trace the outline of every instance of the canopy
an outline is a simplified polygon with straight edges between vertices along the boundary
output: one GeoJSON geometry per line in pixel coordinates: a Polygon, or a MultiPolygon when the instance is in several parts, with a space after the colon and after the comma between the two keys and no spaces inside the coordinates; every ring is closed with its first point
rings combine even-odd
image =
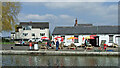
{"type": "Polygon", "coordinates": [[[42,37],[41,39],[49,40],[49,38],[47,37],[42,37]]]}
{"type": "Polygon", "coordinates": [[[83,36],[82,41],[84,41],[84,37],[83,36]]]}
{"type": "Polygon", "coordinates": [[[62,43],[64,38],[63,37],[55,37],[55,39],[54,37],[55,41],[59,38],[61,39],[61,41],[62,43]]]}
{"type": "Polygon", "coordinates": [[[95,39],[95,38],[91,36],[87,36],[87,37],[84,38],[86,39],[95,39]]]}
{"type": "Polygon", "coordinates": [[[66,39],[69,39],[67,40],[74,39],[79,39],[75,37],[71,37],[66,39]]]}
{"type": "Polygon", "coordinates": [[[59,38],[63,39],[63,37],[56,37],[53,39],[57,40],[59,38]]]}
{"type": "Polygon", "coordinates": [[[90,35],[90,37],[94,37],[98,35],[90,35]]]}
{"type": "Polygon", "coordinates": [[[79,39],[75,37],[71,37],[66,39],[68,40],[72,39],[73,43],[74,41],[74,39],[79,39]]]}

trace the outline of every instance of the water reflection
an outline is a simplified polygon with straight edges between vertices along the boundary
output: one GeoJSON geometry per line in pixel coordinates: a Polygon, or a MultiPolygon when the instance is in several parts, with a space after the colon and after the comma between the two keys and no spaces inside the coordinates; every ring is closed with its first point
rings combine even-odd
{"type": "Polygon", "coordinates": [[[103,56],[99,57],[101,56],[36,56],[20,55],[3,55],[2,58],[2,65],[5,66],[118,66],[118,57],[113,57],[103,56]]]}

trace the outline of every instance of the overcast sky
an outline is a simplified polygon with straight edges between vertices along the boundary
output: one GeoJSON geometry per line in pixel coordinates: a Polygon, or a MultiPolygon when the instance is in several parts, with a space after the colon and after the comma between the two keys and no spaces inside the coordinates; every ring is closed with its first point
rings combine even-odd
{"type": "Polygon", "coordinates": [[[78,21],[78,24],[87,24],[87,23],[95,25],[118,25],[118,2],[21,2],[22,6],[21,10],[19,14],[18,18],[20,22],[26,21],[27,22],[31,21],[36,22],[34,21],[39,22],[46,21],[50,23],[50,31],[52,32],[54,28],[54,27],[59,26],[72,26],[74,25],[74,21],[77,17],[78,21]]]}

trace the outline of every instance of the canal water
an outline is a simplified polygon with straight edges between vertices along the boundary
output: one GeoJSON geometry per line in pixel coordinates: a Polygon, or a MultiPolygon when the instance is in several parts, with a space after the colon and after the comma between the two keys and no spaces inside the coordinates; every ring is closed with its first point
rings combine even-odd
{"type": "Polygon", "coordinates": [[[118,59],[119,59],[118,57],[108,56],[39,56],[23,55],[2,55],[2,66],[118,66],[118,59]]]}

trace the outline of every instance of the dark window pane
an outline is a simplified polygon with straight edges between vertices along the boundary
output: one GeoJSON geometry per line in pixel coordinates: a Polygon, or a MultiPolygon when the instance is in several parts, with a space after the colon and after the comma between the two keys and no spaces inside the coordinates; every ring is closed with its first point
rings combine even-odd
{"type": "Polygon", "coordinates": [[[45,28],[40,28],[40,30],[45,30],[45,28]]]}
{"type": "Polygon", "coordinates": [[[32,28],[32,26],[23,26],[23,30],[31,30],[32,28]]]}
{"type": "Polygon", "coordinates": [[[32,33],[32,36],[35,36],[35,33],[32,33]]]}
{"type": "MultiPolygon", "coordinates": [[[[79,39],[74,39],[74,43],[79,43],[78,40],[79,39]]],[[[77,36],[73,36],[77,38],[79,37],[77,36]]]]}
{"type": "Polygon", "coordinates": [[[40,33],[40,36],[45,36],[45,33],[40,33]]]}
{"type": "Polygon", "coordinates": [[[109,42],[112,43],[113,43],[113,35],[109,35],[109,42]]]}
{"type": "Polygon", "coordinates": [[[23,36],[27,36],[29,34],[27,33],[23,33],[23,36]]]}

